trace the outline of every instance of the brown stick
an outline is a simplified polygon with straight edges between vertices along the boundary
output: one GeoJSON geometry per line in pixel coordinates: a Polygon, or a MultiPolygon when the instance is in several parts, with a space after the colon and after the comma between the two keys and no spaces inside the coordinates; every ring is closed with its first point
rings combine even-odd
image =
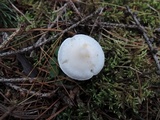
{"type": "MultiPolygon", "coordinates": [[[[29,32],[38,31],[51,31],[60,32],[64,30],[60,30],[53,28],[37,28],[28,30],[29,32]]],[[[10,32],[15,31],[18,29],[16,28],[0,28],[0,32],[9,32],[12,31],[10,32]]]]}
{"type": "Polygon", "coordinates": [[[7,110],[0,118],[0,120],[4,120],[16,107],[16,105],[12,107],[7,110]]]}
{"type": "Polygon", "coordinates": [[[28,94],[35,96],[44,97],[52,97],[59,88],[58,88],[55,90],[49,93],[42,93],[38,91],[33,91],[23,88],[20,87],[16,85],[9,83],[5,83],[6,85],[16,90],[21,92],[21,91],[28,94]]]}
{"type": "Polygon", "coordinates": [[[22,50],[13,51],[5,52],[0,54],[0,57],[9,56],[10,55],[14,55],[18,53],[23,53],[29,51],[30,51],[43,45],[53,40],[59,36],[65,33],[79,25],[81,23],[82,23],[87,20],[91,18],[95,15],[96,15],[100,12],[102,8],[97,9],[94,13],[93,13],[86,17],[80,21],[79,21],[76,23],[67,28],[61,32],[57,34],[56,35],[51,37],[48,39],[46,39],[40,42],[36,43],[31,46],[24,48],[20,49],[22,50]]]}
{"type": "Polygon", "coordinates": [[[19,82],[27,82],[25,81],[34,82],[32,81],[39,79],[37,78],[29,78],[31,77],[27,78],[28,77],[24,78],[8,78],[10,79],[6,78],[0,78],[0,82],[4,83],[8,83],[19,82]]]}

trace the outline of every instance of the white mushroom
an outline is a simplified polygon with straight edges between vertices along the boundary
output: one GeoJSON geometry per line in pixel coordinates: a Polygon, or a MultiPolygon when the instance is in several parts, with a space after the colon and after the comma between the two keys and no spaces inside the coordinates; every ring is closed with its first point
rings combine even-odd
{"type": "Polygon", "coordinates": [[[58,62],[60,67],[65,74],[71,78],[77,80],[86,80],[90,79],[93,75],[97,75],[100,72],[104,65],[104,59],[105,59],[103,50],[102,49],[98,42],[96,40],[89,36],[81,34],[78,34],[74,36],[65,40],[64,41],[61,45],[58,52],[58,62]]]}

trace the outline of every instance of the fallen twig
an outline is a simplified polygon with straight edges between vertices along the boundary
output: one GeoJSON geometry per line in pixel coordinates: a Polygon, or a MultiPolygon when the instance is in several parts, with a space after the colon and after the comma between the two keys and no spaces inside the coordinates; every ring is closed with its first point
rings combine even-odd
{"type": "MultiPolygon", "coordinates": [[[[111,29],[118,28],[123,28],[136,29],[138,28],[137,25],[125,24],[121,23],[117,23],[103,22],[97,22],[96,24],[96,21],[94,26],[96,27],[101,26],[104,28],[113,28],[111,29]]],[[[28,30],[28,32],[41,31],[52,31],[57,32],[61,32],[64,30],[53,28],[36,28],[28,30]]],[[[0,32],[3,31],[1,32],[6,32],[15,31],[18,29],[16,28],[0,28],[0,32]]],[[[72,25],[75,23],[69,22],[63,22],[59,21],[60,24],[68,25],[72,25]]],[[[78,25],[83,27],[84,26],[93,27],[93,24],[80,24],[78,25]]],[[[160,28],[156,28],[155,31],[156,31],[160,28]]],[[[145,28],[147,28],[146,26],[145,28]]]]}
{"type": "MultiPolygon", "coordinates": [[[[28,32],[41,31],[50,31],[61,32],[63,30],[52,28],[36,28],[28,30],[27,29],[28,32]]],[[[0,32],[6,32],[15,31],[19,28],[0,28],[0,32]]]]}
{"type": "Polygon", "coordinates": [[[132,12],[128,6],[126,8],[128,12],[132,17],[136,23],[138,28],[143,34],[143,36],[146,42],[147,43],[152,55],[154,59],[158,70],[157,69],[157,74],[159,74],[160,76],[160,63],[156,54],[158,52],[154,52],[157,51],[153,48],[152,43],[147,35],[145,28],[141,25],[136,15],[137,14],[132,13],[132,12]]]}
{"type": "Polygon", "coordinates": [[[36,96],[39,97],[52,97],[59,88],[56,88],[58,89],[51,91],[53,92],[48,93],[44,93],[33,91],[23,88],[20,87],[16,85],[9,83],[5,83],[6,85],[18,91],[26,93],[30,95],[36,96]]]}
{"type": "Polygon", "coordinates": [[[82,17],[79,11],[72,0],[68,0],[69,2],[69,3],[75,12],[82,18],[82,17]]]}
{"type": "Polygon", "coordinates": [[[97,9],[94,13],[93,13],[81,20],[67,28],[61,32],[57,34],[56,35],[49,38],[50,39],[45,39],[45,40],[40,42],[39,44],[39,42],[34,44],[31,46],[24,48],[20,49],[22,50],[13,51],[5,52],[0,54],[0,57],[9,56],[10,55],[14,55],[18,53],[23,53],[29,51],[30,51],[43,45],[51,41],[61,35],[65,33],[79,25],[81,23],[89,19],[95,15],[96,15],[100,12],[102,8],[97,9]]]}
{"type": "Polygon", "coordinates": [[[2,43],[1,45],[0,43],[0,50],[6,47],[13,39],[21,30],[21,27],[20,27],[16,29],[16,31],[11,34],[7,39],[8,40],[4,40],[2,43]]]}
{"type": "MultiPolygon", "coordinates": [[[[106,22],[102,22],[98,21],[97,23],[96,21],[94,26],[93,23],[85,24],[79,24],[79,26],[85,27],[83,26],[93,27],[93,26],[97,27],[110,28],[108,29],[122,28],[134,29],[138,29],[138,27],[135,23],[135,26],[134,24],[130,24],[116,23],[106,22]]],[[[67,22],[59,21],[60,24],[65,25],[71,25],[74,23],[70,22],[67,22]]],[[[144,28],[148,29],[147,28],[149,29],[149,27],[145,26],[144,28]]],[[[154,32],[155,31],[160,28],[155,28],[154,32]]],[[[0,31],[2,31],[1,28],[0,31]]]]}
{"type": "Polygon", "coordinates": [[[25,81],[34,82],[32,81],[39,79],[37,78],[32,78],[29,77],[25,78],[8,78],[10,79],[4,78],[0,78],[0,82],[4,83],[8,83],[19,82],[27,82],[25,81]]]}

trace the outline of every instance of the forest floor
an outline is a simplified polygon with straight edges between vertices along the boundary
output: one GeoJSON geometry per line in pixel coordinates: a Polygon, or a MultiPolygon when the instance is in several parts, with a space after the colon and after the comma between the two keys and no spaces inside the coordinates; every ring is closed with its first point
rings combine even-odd
{"type": "Polygon", "coordinates": [[[154,120],[160,120],[160,30],[160,0],[70,0],[7,0],[3,0],[0,4],[0,80],[0,120],[14,120],[33,119],[37,120],[41,119],[52,120],[154,120]],[[89,80],[85,81],[76,81],[66,76],[59,67],[57,60],[57,53],[60,45],[66,38],[74,36],[76,34],[86,34],[96,39],[102,47],[105,54],[105,63],[104,67],[100,73],[89,80]]]}

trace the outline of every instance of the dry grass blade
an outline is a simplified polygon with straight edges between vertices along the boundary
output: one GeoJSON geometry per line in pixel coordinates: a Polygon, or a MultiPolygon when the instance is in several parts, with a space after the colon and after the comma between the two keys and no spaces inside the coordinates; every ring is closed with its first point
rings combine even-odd
{"type": "Polygon", "coordinates": [[[53,117],[55,117],[67,108],[69,106],[64,106],[64,107],[52,115],[48,118],[45,120],[51,120],[55,118],[53,117]]]}
{"type": "Polygon", "coordinates": [[[47,111],[53,107],[56,107],[54,106],[58,103],[59,99],[58,99],[50,105],[45,111],[38,116],[35,120],[39,120],[38,119],[42,117],[40,116],[43,116],[47,111]]]}
{"type": "MultiPolygon", "coordinates": [[[[4,120],[16,108],[16,105],[12,107],[9,108],[0,118],[0,120],[4,120]]],[[[1,106],[0,106],[1,107],[1,106]]],[[[2,109],[2,108],[1,109],[2,109]]]]}

